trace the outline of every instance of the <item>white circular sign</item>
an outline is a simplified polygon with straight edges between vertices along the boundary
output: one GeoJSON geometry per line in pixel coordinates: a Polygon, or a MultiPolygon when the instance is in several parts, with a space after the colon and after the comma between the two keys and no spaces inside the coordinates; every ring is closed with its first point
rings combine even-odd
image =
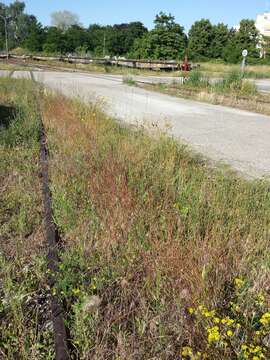
{"type": "Polygon", "coordinates": [[[242,51],[242,55],[243,57],[247,57],[248,53],[248,51],[246,49],[242,51]]]}

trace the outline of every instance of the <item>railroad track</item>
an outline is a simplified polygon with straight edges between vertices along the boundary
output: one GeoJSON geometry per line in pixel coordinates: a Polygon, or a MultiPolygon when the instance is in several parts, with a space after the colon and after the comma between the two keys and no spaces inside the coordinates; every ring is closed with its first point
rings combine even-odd
{"type": "MultiPolygon", "coordinates": [[[[105,73],[96,74],[93,72],[81,69],[74,69],[61,67],[57,67],[52,65],[41,64],[29,63],[31,62],[26,63],[22,63],[21,61],[14,59],[10,59],[9,62],[10,64],[17,65],[22,67],[29,68],[30,72],[36,69],[38,70],[47,71],[45,70],[52,71],[62,72],[69,73],[78,73],[83,74],[86,76],[90,76],[93,78],[103,79],[112,81],[117,83],[121,83],[123,82],[124,74],[121,79],[120,76],[118,79],[113,76],[115,75],[108,75],[105,73]]],[[[137,79],[135,79],[135,82],[139,84],[151,84],[151,82],[149,81],[145,81],[137,79]]],[[[16,70],[12,70],[9,76],[11,77],[16,70]]],[[[182,78],[184,82],[186,78],[182,78]]],[[[178,80],[181,79],[181,78],[178,78],[178,80]]],[[[149,77],[150,81],[151,77],[149,77]]]]}
{"type": "Polygon", "coordinates": [[[50,302],[54,336],[55,358],[57,360],[67,360],[71,358],[70,356],[71,348],[68,334],[68,330],[65,325],[65,310],[59,295],[55,290],[55,276],[59,271],[60,259],[59,252],[61,245],[61,240],[55,223],[53,219],[52,202],[49,184],[49,153],[47,143],[47,141],[42,114],[39,101],[39,94],[41,90],[40,85],[35,81],[32,70],[31,73],[30,71],[31,77],[36,86],[36,101],[39,120],[40,134],[39,138],[40,146],[40,160],[42,193],[44,213],[44,218],[45,236],[48,248],[47,260],[48,272],[48,283],[50,290],[50,302]]]}

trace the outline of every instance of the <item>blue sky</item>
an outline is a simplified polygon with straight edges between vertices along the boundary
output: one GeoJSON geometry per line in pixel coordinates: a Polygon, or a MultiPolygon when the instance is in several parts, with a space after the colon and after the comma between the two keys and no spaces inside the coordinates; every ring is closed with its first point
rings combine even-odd
{"type": "MultiPolygon", "coordinates": [[[[78,14],[83,25],[87,26],[91,23],[108,24],[120,23],[134,21],[142,21],[148,28],[152,27],[154,17],[160,11],[171,12],[179,23],[184,26],[186,31],[188,30],[194,21],[203,18],[208,18],[214,23],[223,22],[231,26],[238,24],[241,19],[246,18],[251,18],[255,19],[257,13],[263,12],[270,9],[270,1],[260,0],[134,0],[60,0],[25,0],[27,12],[36,15],[39,21],[46,25],[50,25],[50,15],[53,11],[62,10],[68,10],[78,14]]],[[[12,0],[0,0],[8,5],[12,0]]]]}

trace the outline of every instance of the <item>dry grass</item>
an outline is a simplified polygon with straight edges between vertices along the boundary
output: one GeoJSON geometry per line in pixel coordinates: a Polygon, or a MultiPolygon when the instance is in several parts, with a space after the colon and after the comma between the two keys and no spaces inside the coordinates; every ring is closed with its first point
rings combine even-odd
{"type": "MultiPolygon", "coordinates": [[[[267,293],[270,287],[268,254],[270,215],[268,183],[248,182],[233,175],[225,176],[222,172],[210,170],[205,162],[174,141],[161,134],[151,137],[140,131],[124,129],[103,114],[96,106],[88,107],[61,97],[46,96],[43,106],[46,128],[48,132],[52,159],[51,175],[55,218],[66,240],[68,250],[63,256],[62,272],[59,276],[58,285],[69,308],[69,324],[76,350],[81,358],[106,359],[174,359],[179,357],[182,346],[191,344],[195,349],[208,353],[210,358],[232,358],[235,354],[231,348],[224,353],[208,347],[207,340],[200,326],[196,326],[185,310],[189,306],[201,304],[215,308],[221,313],[226,314],[226,304],[233,295],[233,283],[236,276],[244,277],[250,284],[250,293],[262,288],[267,293]],[[93,295],[98,296],[102,301],[98,311],[92,312],[85,310],[93,295]]],[[[241,304],[246,309],[251,303],[248,294],[241,304]]]]}
{"type": "Polygon", "coordinates": [[[1,92],[0,97],[0,316],[1,320],[0,339],[0,359],[53,359],[52,343],[53,344],[45,274],[46,266],[44,259],[44,245],[42,223],[42,205],[39,176],[39,160],[38,125],[36,109],[33,100],[33,86],[29,81],[5,79],[0,79],[1,92]]]}
{"type": "Polygon", "coordinates": [[[266,115],[270,115],[270,96],[267,94],[263,94],[259,93],[250,95],[245,95],[238,92],[233,92],[227,91],[227,93],[218,91],[214,88],[208,87],[207,86],[203,88],[192,86],[186,85],[182,86],[173,84],[173,85],[154,85],[146,84],[142,85],[138,85],[150,90],[164,93],[173,96],[200,101],[216,105],[220,105],[227,106],[243,110],[250,111],[266,115]]]}
{"type": "MultiPolygon", "coordinates": [[[[206,162],[161,132],[149,136],[141,130],[124,129],[103,113],[98,105],[86,106],[61,96],[52,96],[47,92],[41,100],[50,151],[50,176],[55,220],[65,241],[60,272],[56,276],[57,286],[68,311],[68,322],[74,347],[73,358],[90,359],[189,359],[187,353],[195,351],[197,360],[203,358],[198,352],[206,354],[209,359],[216,359],[253,358],[254,345],[262,347],[258,351],[268,359],[269,331],[259,321],[268,315],[270,300],[269,256],[270,200],[269,183],[261,181],[248,182],[233,174],[211,169],[206,162]],[[204,310],[197,310],[202,303],[209,309],[215,309],[215,318],[239,322],[241,330],[234,331],[232,339],[227,334],[228,329],[219,324],[220,334],[215,332],[211,336],[221,336],[222,341],[212,343],[208,338],[215,319],[204,310]],[[232,312],[231,303],[240,311],[232,312]],[[249,351],[240,348],[247,343],[249,351]],[[192,314],[186,310],[190,307],[195,310],[192,314]],[[234,284],[244,284],[244,290],[234,284]],[[258,305],[258,295],[263,305],[258,305]]],[[[38,175],[37,117],[32,86],[28,81],[1,79],[1,122],[5,119],[5,126],[0,131],[0,188],[1,254],[0,258],[1,296],[0,310],[1,322],[0,357],[8,359],[54,359],[53,340],[48,305],[41,227],[41,202],[38,175]],[[2,114],[14,114],[7,107],[16,108],[16,117],[11,121],[2,114]]]]}
{"type": "MultiPolygon", "coordinates": [[[[200,65],[200,69],[205,75],[213,77],[218,77],[223,76],[223,75],[232,71],[239,71],[242,65],[238,64],[233,65],[231,64],[213,63],[209,63],[205,62],[207,63],[201,63],[200,65]]],[[[270,65],[248,65],[246,68],[246,77],[251,78],[270,78],[270,65]]]]}

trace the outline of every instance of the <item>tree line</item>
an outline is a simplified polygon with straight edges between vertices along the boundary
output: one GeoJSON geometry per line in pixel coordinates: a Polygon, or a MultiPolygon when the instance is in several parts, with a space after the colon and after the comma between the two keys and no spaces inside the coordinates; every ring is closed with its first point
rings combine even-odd
{"type": "MultiPolygon", "coordinates": [[[[91,24],[87,29],[81,25],[77,16],[67,11],[59,12],[52,14],[52,26],[43,26],[34,15],[25,14],[25,2],[16,1],[7,6],[0,2],[0,15],[4,16],[7,20],[8,36],[10,49],[21,48],[33,53],[60,54],[70,53],[79,55],[86,54],[97,57],[105,56],[123,56],[131,58],[148,59],[183,59],[186,54],[189,59],[200,61],[211,59],[221,59],[230,63],[237,63],[241,58],[242,49],[248,49],[250,58],[255,59],[259,58],[258,44],[260,37],[253,20],[245,19],[240,22],[240,26],[237,31],[222,23],[214,25],[207,19],[202,19],[194,23],[187,35],[182,26],[176,22],[174,16],[162,12],[155,17],[153,30],[148,30],[140,21],[123,24],[107,25],[91,24]]],[[[5,50],[5,35],[4,22],[0,19],[0,49],[5,50]]]]}

